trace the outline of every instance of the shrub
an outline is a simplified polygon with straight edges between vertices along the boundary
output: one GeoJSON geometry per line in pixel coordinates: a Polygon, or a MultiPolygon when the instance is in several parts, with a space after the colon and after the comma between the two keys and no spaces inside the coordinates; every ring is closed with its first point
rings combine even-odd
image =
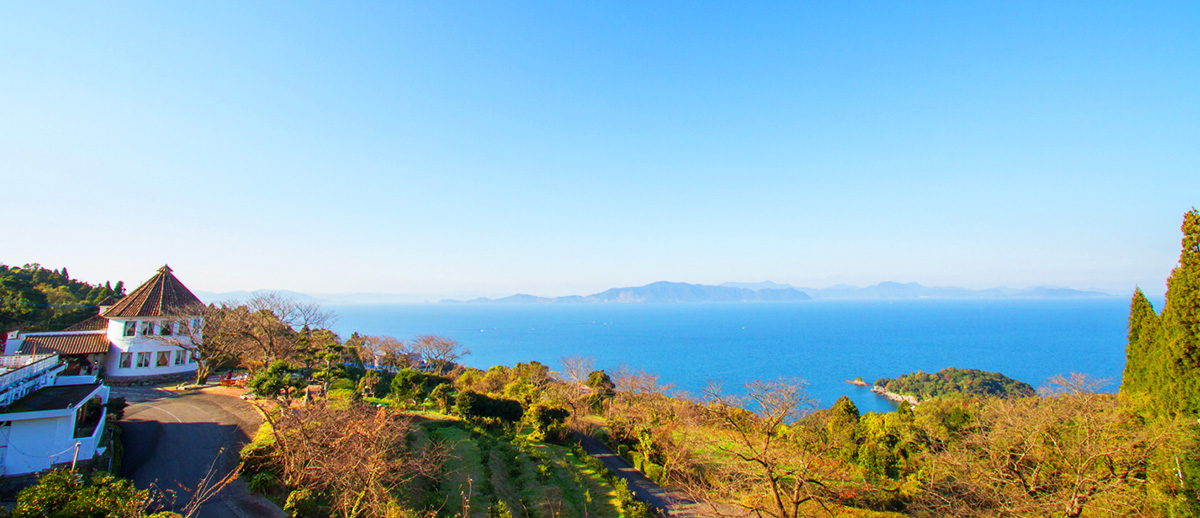
{"type": "Polygon", "coordinates": [[[308,518],[316,516],[318,510],[317,501],[308,489],[301,489],[290,492],[288,496],[285,504],[283,508],[290,518],[308,518]]]}
{"type": "Polygon", "coordinates": [[[429,395],[429,398],[433,400],[441,413],[445,414],[449,413],[451,404],[450,391],[452,389],[452,385],[445,383],[436,385],[429,395]]]}
{"type": "Polygon", "coordinates": [[[566,418],[570,416],[570,412],[564,408],[547,406],[539,404],[531,406],[525,418],[533,426],[534,430],[531,436],[534,440],[541,440],[551,442],[560,442],[565,438],[567,430],[564,425],[566,418]]]}
{"type": "Polygon", "coordinates": [[[667,483],[666,477],[667,473],[663,466],[646,461],[643,461],[643,471],[646,476],[657,484],[664,485],[667,483]]]}
{"type": "Polygon", "coordinates": [[[345,378],[335,378],[330,381],[329,388],[331,390],[354,390],[356,385],[355,381],[345,378]]]}
{"type": "Polygon", "coordinates": [[[109,398],[109,401],[105,405],[108,415],[113,417],[114,419],[119,420],[124,418],[125,408],[129,405],[124,397],[115,396],[109,398]]]}
{"type": "Polygon", "coordinates": [[[412,399],[419,402],[429,395],[432,390],[439,385],[452,383],[449,378],[426,373],[412,369],[402,369],[395,374],[390,383],[391,395],[397,399],[412,399]]]}
{"type": "Polygon", "coordinates": [[[296,374],[296,369],[284,361],[274,361],[266,368],[254,375],[249,384],[252,391],[260,397],[275,398],[282,396],[286,398],[291,396],[292,391],[302,389],[306,386],[306,382],[296,374]]]}
{"type": "Polygon", "coordinates": [[[335,389],[331,388],[327,394],[327,398],[333,400],[353,400],[358,394],[353,388],[349,389],[339,388],[335,389]]]}
{"type": "Polygon", "coordinates": [[[121,479],[105,472],[100,472],[88,479],[70,470],[61,469],[52,471],[40,477],[36,485],[21,490],[17,496],[17,502],[10,516],[16,518],[69,517],[92,518],[102,518],[110,516],[141,516],[149,499],[147,490],[136,490],[131,480],[121,479]]]}
{"type": "Polygon", "coordinates": [[[524,414],[524,407],[517,401],[490,397],[470,391],[459,392],[456,401],[456,410],[459,415],[467,419],[494,418],[510,423],[519,422],[524,414]]]}
{"type": "Polygon", "coordinates": [[[247,485],[251,491],[262,494],[269,492],[277,483],[277,478],[273,475],[267,472],[259,472],[249,479],[247,485]]]}

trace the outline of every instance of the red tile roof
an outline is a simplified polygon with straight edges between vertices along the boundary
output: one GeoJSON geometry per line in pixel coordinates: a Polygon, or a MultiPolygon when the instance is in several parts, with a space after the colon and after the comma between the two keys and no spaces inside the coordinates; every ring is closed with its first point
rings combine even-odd
{"type": "Polygon", "coordinates": [[[88,333],[86,334],[51,334],[27,335],[22,343],[18,354],[48,354],[57,353],[61,355],[68,355],[102,353],[107,353],[111,344],[104,333],[88,333]]]}
{"type": "Polygon", "coordinates": [[[157,274],[120,300],[102,315],[107,318],[120,317],[157,317],[170,316],[195,305],[202,305],[202,302],[173,275],[170,268],[164,265],[157,274]]]}
{"type": "Polygon", "coordinates": [[[66,328],[65,331],[83,331],[106,330],[109,322],[107,318],[97,314],[83,321],[66,328]]]}

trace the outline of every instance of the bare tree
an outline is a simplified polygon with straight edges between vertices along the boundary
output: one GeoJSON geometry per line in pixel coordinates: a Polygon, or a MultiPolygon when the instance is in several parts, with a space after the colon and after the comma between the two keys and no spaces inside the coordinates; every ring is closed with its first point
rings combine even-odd
{"type": "Polygon", "coordinates": [[[722,433],[708,438],[710,450],[718,455],[714,458],[702,459],[703,475],[693,477],[684,483],[693,497],[711,504],[718,514],[749,514],[782,518],[794,518],[801,515],[803,505],[811,500],[822,507],[831,493],[824,487],[820,466],[824,463],[820,453],[807,450],[804,445],[816,442],[795,440],[794,431],[788,425],[815,409],[815,402],[804,392],[805,382],[793,378],[767,382],[757,381],[745,385],[745,396],[733,396],[722,393],[720,385],[711,385],[705,392],[706,416],[722,433]]]}
{"type": "Polygon", "coordinates": [[[365,336],[364,341],[364,346],[372,361],[382,365],[403,368],[413,367],[408,356],[412,351],[410,345],[403,341],[390,336],[365,336]]]}
{"type": "Polygon", "coordinates": [[[223,363],[236,359],[240,344],[238,336],[230,327],[230,308],[223,306],[197,304],[184,308],[176,308],[169,313],[170,321],[164,324],[163,329],[170,329],[170,335],[155,335],[155,339],[163,343],[178,347],[186,352],[197,363],[196,384],[203,384],[210,374],[223,363]]]}
{"type": "Polygon", "coordinates": [[[283,481],[291,487],[321,492],[330,496],[334,514],[343,516],[390,517],[387,512],[396,492],[417,493],[415,484],[436,481],[450,452],[443,443],[433,442],[417,447],[410,446],[415,430],[411,420],[385,408],[375,409],[365,405],[356,405],[343,409],[328,408],[323,404],[314,404],[301,409],[285,412],[270,423],[275,432],[276,458],[280,465],[283,481]]]}
{"type": "Polygon", "coordinates": [[[454,339],[442,336],[430,335],[422,335],[412,339],[411,346],[412,350],[421,354],[423,360],[439,372],[444,372],[451,363],[455,363],[470,351],[454,339]]]}
{"type": "Polygon", "coordinates": [[[991,401],[980,410],[978,429],[944,451],[932,454],[926,463],[931,482],[910,510],[919,515],[1007,516],[1028,515],[1079,517],[1089,508],[1113,515],[1140,516],[1146,507],[1145,483],[1149,474],[1169,474],[1173,469],[1171,450],[1179,448],[1179,430],[1175,425],[1149,426],[1120,405],[1116,395],[1090,392],[1098,383],[1078,375],[1053,380],[1051,386],[1043,390],[1046,397],[991,401]]]}
{"type": "Polygon", "coordinates": [[[572,357],[563,357],[561,361],[564,367],[561,377],[559,387],[561,391],[563,401],[570,407],[572,419],[576,419],[583,414],[586,407],[585,402],[589,392],[586,382],[594,364],[594,358],[588,357],[572,357]]]}
{"type": "Polygon", "coordinates": [[[298,302],[274,292],[257,293],[242,305],[232,310],[227,317],[231,332],[236,334],[241,349],[239,356],[244,362],[253,367],[264,366],[276,360],[291,359],[304,351],[300,350],[314,330],[326,327],[334,321],[333,314],[320,308],[318,304],[298,302]]]}

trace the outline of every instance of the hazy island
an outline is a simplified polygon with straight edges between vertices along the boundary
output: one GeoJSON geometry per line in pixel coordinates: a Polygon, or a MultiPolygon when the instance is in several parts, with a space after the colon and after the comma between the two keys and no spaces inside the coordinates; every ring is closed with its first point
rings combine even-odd
{"type": "Polygon", "coordinates": [[[442,303],[499,304],[626,303],[694,303],[717,302],[796,302],[816,300],[975,299],[1012,298],[1096,298],[1111,297],[1108,293],[1055,287],[1037,287],[1020,289],[992,288],[979,290],[955,287],[929,287],[913,282],[908,283],[884,282],[866,287],[838,285],[822,289],[804,288],[767,281],[758,283],[724,283],[720,285],[708,285],[661,281],[642,286],[614,288],[587,296],[574,295],[557,297],[544,297],[528,294],[519,294],[498,298],[481,297],[467,300],[443,299],[442,303]]]}
{"type": "Polygon", "coordinates": [[[790,287],[754,289],[726,286],[719,286],[661,281],[638,287],[613,288],[602,292],[586,296],[569,296],[548,298],[522,294],[497,299],[487,298],[478,298],[466,301],[443,300],[442,303],[537,303],[550,304],[573,303],[692,303],[715,302],[796,302],[812,300],[808,294],[790,287]]]}

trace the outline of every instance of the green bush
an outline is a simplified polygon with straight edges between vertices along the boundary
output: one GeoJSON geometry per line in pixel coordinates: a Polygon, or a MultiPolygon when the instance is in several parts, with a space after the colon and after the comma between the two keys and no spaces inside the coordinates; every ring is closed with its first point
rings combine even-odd
{"type": "Polygon", "coordinates": [[[568,431],[564,425],[566,418],[570,416],[570,412],[564,408],[536,404],[531,406],[525,416],[526,420],[534,429],[530,437],[536,440],[558,443],[566,438],[568,431]]]}
{"type": "Polygon", "coordinates": [[[357,394],[353,388],[348,389],[340,388],[335,389],[331,388],[326,397],[331,400],[353,400],[357,394]]]}
{"type": "Polygon", "coordinates": [[[250,380],[249,384],[252,391],[260,397],[277,398],[281,396],[285,398],[291,397],[294,391],[303,389],[307,384],[304,379],[299,376],[295,368],[286,362],[282,361],[274,361],[267,368],[260,371],[250,380]]]}
{"type": "Polygon", "coordinates": [[[129,405],[124,397],[112,396],[105,405],[107,411],[107,415],[112,416],[116,421],[124,418],[125,408],[129,405]]]}
{"type": "Polygon", "coordinates": [[[277,484],[278,480],[275,476],[268,472],[259,472],[249,479],[247,485],[251,491],[262,494],[269,492],[277,484]]]}
{"type": "Polygon", "coordinates": [[[349,390],[353,391],[356,387],[356,382],[346,378],[334,378],[329,385],[329,390],[349,390]]]}
{"type": "Polygon", "coordinates": [[[456,410],[459,415],[467,419],[490,418],[495,418],[508,423],[515,423],[520,421],[524,413],[524,408],[519,402],[507,399],[495,398],[469,391],[464,391],[459,393],[456,399],[456,410]]]}
{"type": "Polygon", "coordinates": [[[643,461],[643,472],[649,479],[660,485],[665,485],[667,482],[666,478],[667,472],[663,466],[646,461],[643,461]]]}
{"type": "Polygon", "coordinates": [[[98,472],[89,479],[71,470],[59,469],[42,475],[36,485],[21,490],[17,496],[17,503],[9,515],[13,518],[40,518],[53,517],[106,518],[110,516],[130,517],[143,516],[143,510],[149,499],[148,491],[136,489],[130,480],[118,478],[106,472],[98,472]]]}
{"type": "Polygon", "coordinates": [[[318,508],[317,501],[308,489],[301,489],[290,492],[288,496],[285,504],[283,508],[290,518],[311,518],[317,515],[318,508]]]}
{"type": "Polygon", "coordinates": [[[641,471],[644,459],[640,452],[634,451],[630,451],[628,459],[635,469],[641,471]]]}
{"type": "Polygon", "coordinates": [[[247,444],[242,448],[239,454],[243,464],[242,472],[251,475],[258,473],[273,471],[275,468],[274,462],[275,462],[273,446],[274,437],[268,433],[256,438],[255,441],[247,444]]]}
{"type": "Polygon", "coordinates": [[[420,402],[427,397],[434,388],[442,384],[449,384],[453,381],[446,377],[434,375],[411,369],[402,369],[393,376],[390,383],[391,396],[399,400],[410,399],[420,402]]]}

